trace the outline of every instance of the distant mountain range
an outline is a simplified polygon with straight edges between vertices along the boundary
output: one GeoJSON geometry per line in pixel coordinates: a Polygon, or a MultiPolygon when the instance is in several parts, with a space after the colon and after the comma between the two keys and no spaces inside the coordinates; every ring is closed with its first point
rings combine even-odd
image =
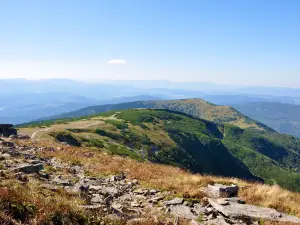
{"type": "Polygon", "coordinates": [[[265,124],[270,127],[277,131],[285,134],[289,134],[294,136],[300,138],[300,105],[285,104],[276,102],[257,102],[255,103],[251,103],[239,104],[234,106],[237,110],[253,119],[265,124]]]}
{"type": "Polygon", "coordinates": [[[11,94],[6,94],[0,95],[0,123],[8,123],[17,124],[31,121],[41,117],[47,117],[52,116],[66,112],[83,108],[88,106],[102,104],[120,103],[129,101],[148,100],[159,99],[156,97],[146,95],[142,95],[126,97],[110,98],[103,100],[98,100],[85,97],[73,94],[65,93],[55,92],[53,93],[33,93],[11,94]]]}
{"type": "Polygon", "coordinates": [[[300,93],[299,89],[286,88],[258,87],[245,87],[222,85],[210,83],[190,82],[153,81],[107,81],[100,83],[87,83],[70,80],[60,79],[36,80],[37,81],[20,79],[0,80],[0,123],[11,123],[15,124],[27,122],[41,118],[54,116],[58,114],[69,112],[93,105],[116,104],[124,102],[128,102],[144,100],[172,100],[177,99],[200,98],[218,105],[227,105],[231,106],[236,105],[257,102],[270,102],[294,104],[300,104],[300,93]]]}

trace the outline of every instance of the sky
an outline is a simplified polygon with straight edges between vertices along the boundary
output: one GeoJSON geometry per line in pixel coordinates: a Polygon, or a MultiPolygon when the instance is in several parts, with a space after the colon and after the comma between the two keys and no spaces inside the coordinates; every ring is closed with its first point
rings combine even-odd
{"type": "Polygon", "coordinates": [[[237,0],[90,0],[0,0],[0,78],[20,78],[31,79],[64,78],[87,81],[96,81],[104,79],[123,80],[159,80],[211,82],[223,84],[235,84],[300,87],[300,0],[253,0],[249,1],[237,0]]]}

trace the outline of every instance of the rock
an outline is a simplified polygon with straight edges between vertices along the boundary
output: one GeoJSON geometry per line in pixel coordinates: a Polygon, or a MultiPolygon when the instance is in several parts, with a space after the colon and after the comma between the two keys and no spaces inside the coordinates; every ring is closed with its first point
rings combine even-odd
{"type": "Polygon", "coordinates": [[[92,204],[96,204],[99,203],[97,204],[102,203],[103,205],[104,201],[104,200],[102,196],[98,194],[93,194],[92,199],[91,197],[91,202],[92,204]]]}
{"type": "Polygon", "coordinates": [[[78,187],[81,192],[88,192],[89,188],[89,184],[88,184],[82,183],[84,184],[77,184],[78,187]]]}
{"type": "Polygon", "coordinates": [[[122,205],[118,203],[113,203],[111,206],[112,210],[118,213],[122,213],[121,214],[123,213],[122,208],[123,210],[123,205],[122,205]]]}
{"type": "Polygon", "coordinates": [[[210,214],[207,216],[207,220],[212,220],[214,218],[214,214],[210,214]]]}
{"type": "Polygon", "coordinates": [[[207,221],[202,223],[202,224],[209,225],[215,224],[216,225],[227,225],[230,223],[227,223],[225,219],[222,217],[218,217],[220,218],[211,219],[207,221]]]}
{"type": "Polygon", "coordinates": [[[16,168],[12,169],[11,172],[23,172],[28,174],[33,173],[37,173],[42,170],[44,169],[43,164],[33,164],[35,165],[29,164],[22,164],[20,165],[16,168]]]}
{"type": "Polygon", "coordinates": [[[114,197],[119,196],[117,195],[121,194],[119,190],[117,188],[113,187],[104,187],[104,188],[100,190],[102,191],[100,191],[103,195],[108,196],[110,195],[114,197]]]}
{"type": "Polygon", "coordinates": [[[195,204],[193,210],[196,214],[196,215],[200,216],[198,215],[203,215],[205,213],[206,209],[206,207],[205,207],[200,204],[195,204]]]}
{"type": "Polygon", "coordinates": [[[6,141],[0,141],[0,146],[7,147],[13,147],[16,145],[12,142],[6,141]]]}
{"type": "Polygon", "coordinates": [[[164,199],[166,197],[162,196],[156,196],[158,197],[154,197],[148,200],[150,202],[155,203],[164,199]]]}
{"type": "Polygon", "coordinates": [[[152,189],[148,192],[152,195],[153,195],[160,192],[159,190],[152,189]]]}
{"type": "Polygon", "coordinates": [[[31,138],[27,135],[23,135],[13,134],[14,135],[10,135],[9,137],[10,139],[14,139],[27,140],[31,138]]]}
{"type": "Polygon", "coordinates": [[[195,220],[191,220],[189,224],[190,225],[200,225],[200,223],[195,220]]]}
{"type": "Polygon", "coordinates": [[[167,206],[172,205],[177,205],[182,204],[184,200],[181,198],[175,198],[172,200],[163,202],[165,203],[163,204],[167,206]]]}
{"type": "Polygon", "coordinates": [[[5,137],[9,137],[11,135],[15,135],[17,134],[17,130],[13,128],[13,125],[11,124],[0,124],[0,138],[1,136],[5,137]]]}
{"type": "Polygon", "coordinates": [[[120,181],[125,179],[127,177],[123,174],[119,175],[115,175],[111,176],[108,180],[111,182],[115,182],[120,181]]]}
{"type": "Polygon", "coordinates": [[[131,205],[133,207],[140,207],[142,205],[140,203],[136,202],[131,202],[130,206],[131,205]]]}
{"type": "Polygon", "coordinates": [[[69,166],[65,163],[63,163],[59,160],[55,158],[51,158],[48,162],[48,164],[54,167],[55,168],[63,169],[68,167],[69,166]]]}
{"type": "Polygon", "coordinates": [[[205,209],[205,214],[208,215],[214,213],[216,214],[217,212],[217,210],[212,207],[208,207],[206,208],[205,209]]]}
{"type": "Polygon", "coordinates": [[[149,192],[149,190],[147,189],[136,189],[138,190],[134,190],[133,193],[143,195],[147,195],[149,192]]]}
{"type": "Polygon", "coordinates": [[[193,206],[193,202],[189,201],[184,201],[183,205],[184,204],[186,206],[192,207],[193,206]]]}
{"type": "Polygon", "coordinates": [[[16,179],[17,179],[23,182],[28,182],[29,181],[28,177],[24,174],[20,172],[18,173],[16,173],[16,179]]]}
{"type": "Polygon", "coordinates": [[[71,173],[74,174],[78,174],[83,173],[83,169],[79,166],[72,166],[67,170],[71,173]]]}
{"type": "Polygon", "coordinates": [[[232,197],[234,198],[224,198],[225,203],[226,201],[229,202],[233,202],[241,204],[245,204],[247,203],[243,200],[237,197],[232,197]]]}
{"type": "Polygon", "coordinates": [[[132,184],[137,185],[138,184],[138,180],[135,179],[131,181],[132,184]]]}
{"type": "Polygon", "coordinates": [[[196,219],[199,217],[195,215],[192,212],[190,207],[182,205],[171,205],[170,208],[170,214],[175,215],[173,216],[178,216],[182,217],[186,219],[196,219]]]}
{"type": "Polygon", "coordinates": [[[252,205],[245,204],[241,204],[234,202],[228,202],[230,203],[225,205],[219,204],[224,202],[224,199],[214,199],[210,198],[209,200],[208,198],[209,203],[218,211],[227,217],[233,218],[236,219],[252,219],[257,220],[261,219],[275,221],[287,222],[296,223],[300,223],[300,219],[294,216],[290,216],[279,212],[274,209],[261,207],[252,205]]]}
{"type": "Polygon", "coordinates": [[[10,158],[12,156],[10,154],[4,153],[2,154],[0,154],[0,160],[5,160],[10,158]]]}
{"type": "Polygon", "coordinates": [[[56,176],[52,181],[57,184],[64,186],[71,186],[73,185],[71,181],[68,180],[63,178],[60,176],[56,176]]]}
{"type": "Polygon", "coordinates": [[[91,192],[96,192],[102,190],[103,186],[90,186],[89,189],[91,192]]]}
{"type": "Polygon", "coordinates": [[[214,198],[223,198],[236,197],[239,189],[237,185],[226,186],[226,185],[219,184],[215,184],[213,185],[208,185],[208,187],[203,190],[209,197],[214,198]]]}

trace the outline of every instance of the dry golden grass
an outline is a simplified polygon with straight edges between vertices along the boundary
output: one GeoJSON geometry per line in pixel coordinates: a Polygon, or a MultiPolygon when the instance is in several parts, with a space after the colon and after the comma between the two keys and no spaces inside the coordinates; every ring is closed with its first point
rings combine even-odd
{"type": "MultiPolygon", "coordinates": [[[[125,172],[129,178],[138,179],[141,184],[150,187],[173,191],[176,194],[192,198],[200,198],[204,196],[201,188],[213,183],[226,183],[224,184],[234,183],[240,186],[239,197],[251,204],[274,208],[282,212],[298,216],[300,216],[300,193],[292,192],[276,186],[265,185],[257,183],[250,183],[239,179],[211,176],[197,175],[189,173],[178,168],[164,165],[155,164],[148,162],[138,162],[134,160],[105,154],[99,150],[94,150],[86,148],[78,148],[61,146],[64,150],[55,151],[51,152],[46,150],[41,153],[44,157],[56,157],[69,163],[80,162],[90,174],[96,175],[100,176],[125,172]]],[[[46,142],[43,143],[39,142],[38,145],[47,146],[53,146],[53,143],[50,144],[46,142]]]]}
{"type": "Polygon", "coordinates": [[[1,224],[21,224],[51,224],[55,221],[58,222],[63,220],[66,221],[79,221],[84,219],[83,212],[78,206],[81,201],[81,199],[75,196],[72,196],[63,191],[51,192],[41,188],[37,182],[30,182],[26,184],[18,182],[14,179],[9,179],[7,180],[2,180],[0,187],[0,220],[1,224]]]}
{"type": "MultiPolygon", "coordinates": [[[[83,200],[74,194],[72,195],[66,192],[62,189],[53,192],[47,189],[41,188],[38,181],[31,181],[25,184],[13,179],[1,180],[0,191],[0,225],[19,225],[23,224],[34,225],[50,225],[57,224],[80,225],[84,224],[89,225],[103,224],[108,225],[128,225],[126,219],[110,217],[106,218],[102,211],[85,211],[77,205],[83,204],[83,200]]],[[[135,225],[160,225],[167,224],[172,225],[173,218],[162,215],[154,215],[149,212],[149,214],[144,215],[142,220],[130,224],[135,225]]],[[[177,225],[187,225],[187,221],[183,220],[177,225]]]]}

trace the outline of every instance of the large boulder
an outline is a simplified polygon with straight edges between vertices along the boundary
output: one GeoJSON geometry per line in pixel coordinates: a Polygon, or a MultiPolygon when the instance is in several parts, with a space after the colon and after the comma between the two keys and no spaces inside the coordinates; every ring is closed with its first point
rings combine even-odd
{"type": "Polygon", "coordinates": [[[212,185],[208,185],[208,187],[202,190],[207,194],[208,197],[215,198],[221,198],[236,197],[238,194],[239,187],[236,185],[229,185],[231,186],[220,184],[216,184],[212,185]]]}
{"type": "Polygon", "coordinates": [[[13,128],[13,125],[11,124],[0,124],[0,138],[1,136],[4,137],[9,137],[11,135],[15,135],[17,134],[17,130],[13,128]]]}

